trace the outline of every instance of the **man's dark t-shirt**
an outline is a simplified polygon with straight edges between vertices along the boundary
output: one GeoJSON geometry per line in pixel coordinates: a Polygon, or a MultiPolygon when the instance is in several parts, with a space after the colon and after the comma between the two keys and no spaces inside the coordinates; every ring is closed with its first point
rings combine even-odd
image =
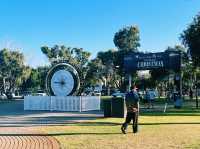
{"type": "Polygon", "coordinates": [[[134,113],[132,112],[137,112],[138,111],[138,107],[139,97],[137,93],[138,92],[132,91],[128,93],[127,93],[125,98],[127,110],[127,112],[134,113]]]}

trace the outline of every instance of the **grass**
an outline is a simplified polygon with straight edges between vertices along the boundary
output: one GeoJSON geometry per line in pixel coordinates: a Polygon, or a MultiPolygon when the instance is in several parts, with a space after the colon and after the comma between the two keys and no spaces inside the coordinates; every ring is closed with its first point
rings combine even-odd
{"type": "Polygon", "coordinates": [[[176,109],[170,108],[166,113],[158,112],[145,112],[141,113],[139,120],[139,133],[133,134],[130,126],[126,135],[122,134],[120,130],[121,125],[125,120],[122,118],[99,118],[99,119],[81,122],[80,123],[68,124],[61,126],[47,126],[42,128],[43,132],[50,134],[56,138],[60,143],[63,149],[122,149],[181,149],[200,149],[200,110],[193,109],[186,106],[182,109],[176,109]]]}

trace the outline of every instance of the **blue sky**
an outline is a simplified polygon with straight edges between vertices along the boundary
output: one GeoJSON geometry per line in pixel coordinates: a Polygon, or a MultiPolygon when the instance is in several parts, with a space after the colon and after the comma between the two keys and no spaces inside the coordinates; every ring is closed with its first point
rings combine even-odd
{"type": "Polygon", "coordinates": [[[51,46],[55,44],[63,44],[72,47],[80,47],[92,53],[92,57],[95,57],[98,51],[104,51],[108,49],[115,48],[113,41],[114,34],[122,27],[132,25],[137,25],[140,30],[141,45],[140,50],[143,51],[153,51],[151,52],[164,51],[169,46],[173,46],[180,43],[179,37],[182,32],[193,19],[193,18],[200,10],[200,0],[0,0],[0,48],[20,49],[25,55],[27,64],[28,64],[34,67],[41,65],[47,64],[47,60],[40,50],[40,47],[44,45],[51,46]]]}

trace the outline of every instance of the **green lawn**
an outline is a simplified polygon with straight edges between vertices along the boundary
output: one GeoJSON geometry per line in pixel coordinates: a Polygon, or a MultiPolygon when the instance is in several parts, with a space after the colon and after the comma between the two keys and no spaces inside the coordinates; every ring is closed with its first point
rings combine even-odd
{"type": "Polygon", "coordinates": [[[61,126],[48,126],[42,128],[44,132],[50,134],[56,138],[61,144],[64,149],[115,149],[176,149],[180,149],[184,148],[189,149],[200,149],[200,110],[196,110],[191,108],[186,107],[178,110],[173,108],[169,109],[167,113],[155,112],[145,112],[141,113],[139,120],[140,125],[139,128],[139,133],[133,134],[130,126],[128,130],[128,134],[125,135],[121,133],[120,128],[124,120],[123,118],[102,118],[85,122],[73,124],[68,124],[61,126]]]}

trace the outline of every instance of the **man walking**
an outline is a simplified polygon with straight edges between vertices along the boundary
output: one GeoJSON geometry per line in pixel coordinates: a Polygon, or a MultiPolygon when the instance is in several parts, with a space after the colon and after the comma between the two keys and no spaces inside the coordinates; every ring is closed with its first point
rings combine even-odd
{"type": "Polygon", "coordinates": [[[137,133],[138,129],[138,123],[139,107],[139,97],[137,92],[137,88],[134,86],[132,86],[130,92],[126,94],[125,100],[127,109],[127,113],[125,121],[125,124],[124,122],[121,128],[122,133],[126,134],[127,128],[128,128],[128,124],[133,120],[133,126],[132,124],[133,132],[133,133],[137,133]]]}

